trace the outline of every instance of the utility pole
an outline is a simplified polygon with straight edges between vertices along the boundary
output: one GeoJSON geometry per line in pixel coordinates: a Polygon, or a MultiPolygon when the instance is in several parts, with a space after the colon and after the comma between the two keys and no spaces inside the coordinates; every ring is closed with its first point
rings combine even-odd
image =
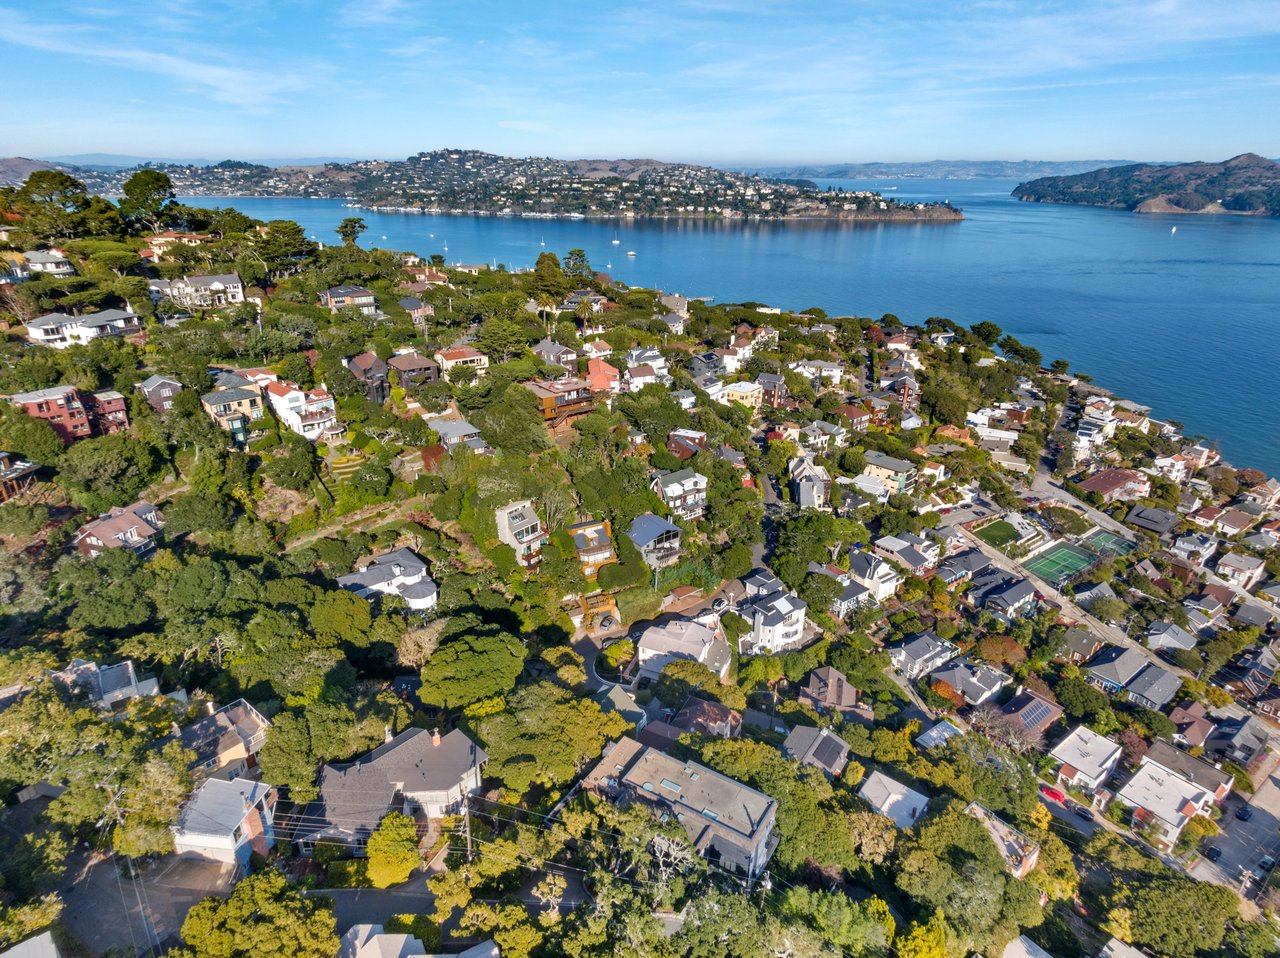
{"type": "MultiPolygon", "coordinates": [[[[137,871],[131,856],[126,856],[129,872],[143,927],[146,940],[146,955],[151,958],[160,946],[160,942],[142,901],[142,895],[139,888],[137,871]]],[[[125,819],[124,811],[118,803],[126,790],[113,786],[109,775],[97,786],[107,792],[108,800],[103,817],[98,824],[100,828],[105,828],[110,819],[119,827],[123,827],[125,819]]],[[[126,912],[125,921],[130,921],[126,912]]],[[[106,839],[110,841],[109,834],[106,839]]]]}
{"type": "Polygon", "coordinates": [[[472,860],[473,856],[470,814],[470,798],[468,794],[464,798],[464,827],[467,847],[466,852],[466,857],[469,864],[472,860]]]}

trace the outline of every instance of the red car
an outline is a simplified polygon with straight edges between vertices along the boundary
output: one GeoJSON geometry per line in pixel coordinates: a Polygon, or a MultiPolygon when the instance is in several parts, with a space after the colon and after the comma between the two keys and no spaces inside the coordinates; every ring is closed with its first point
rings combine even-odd
{"type": "Polygon", "coordinates": [[[1062,791],[1047,785],[1041,785],[1040,790],[1042,795],[1058,803],[1064,803],[1066,800],[1066,796],[1062,791]]]}

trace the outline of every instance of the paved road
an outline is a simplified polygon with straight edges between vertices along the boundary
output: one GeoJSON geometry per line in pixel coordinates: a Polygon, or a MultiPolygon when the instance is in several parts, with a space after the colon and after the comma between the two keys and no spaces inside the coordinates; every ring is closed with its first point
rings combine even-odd
{"type": "MultiPolygon", "coordinates": [[[[1222,856],[1216,863],[1202,857],[1189,871],[1194,877],[1240,890],[1244,876],[1258,868],[1260,860],[1267,854],[1280,860],[1280,755],[1276,755],[1256,778],[1260,782],[1255,794],[1248,802],[1254,812],[1248,822],[1235,818],[1235,812],[1245,803],[1241,797],[1230,797],[1219,824],[1222,832],[1206,843],[1221,848],[1222,856]]],[[[1260,885],[1251,882],[1244,885],[1246,898],[1255,895],[1260,885]]]]}

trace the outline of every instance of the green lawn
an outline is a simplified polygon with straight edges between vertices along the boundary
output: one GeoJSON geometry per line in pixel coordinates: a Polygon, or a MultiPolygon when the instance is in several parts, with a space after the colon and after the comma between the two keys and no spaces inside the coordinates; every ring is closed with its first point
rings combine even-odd
{"type": "Polygon", "coordinates": [[[1020,536],[1016,529],[1006,520],[1000,519],[976,531],[976,535],[992,546],[1001,549],[1019,540],[1020,536]]]}

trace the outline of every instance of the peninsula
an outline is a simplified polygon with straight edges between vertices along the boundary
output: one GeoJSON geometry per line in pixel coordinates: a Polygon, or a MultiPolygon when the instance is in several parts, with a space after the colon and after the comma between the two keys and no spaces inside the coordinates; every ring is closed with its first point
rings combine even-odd
{"type": "Polygon", "coordinates": [[[1024,201],[1098,206],[1144,213],[1223,213],[1264,216],[1280,216],[1280,164],[1256,154],[1246,153],[1219,163],[1194,162],[1169,166],[1139,164],[1100,169],[1075,175],[1044,177],[1020,184],[1011,194],[1024,201]]]}
{"type": "Polygon", "coordinates": [[[163,171],[180,194],[198,196],[258,196],[340,198],[357,207],[456,214],[592,218],[637,217],[795,220],[960,221],[964,214],[947,203],[897,202],[873,191],[821,190],[810,181],[780,180],[708,167],[646,159],[568,160],[540,157],[513,158],[472,150],[435,150],[396,161],[374,160],[308,165],[271,166],[228,160],[211,165],[154,164],[146,167],[93,169],[14,158],[0,161],[0,171],[12,169],[16,180],[43,166],[69,173],[95,193],[118,194],[127,180],[141,168],[163,171]]]}

